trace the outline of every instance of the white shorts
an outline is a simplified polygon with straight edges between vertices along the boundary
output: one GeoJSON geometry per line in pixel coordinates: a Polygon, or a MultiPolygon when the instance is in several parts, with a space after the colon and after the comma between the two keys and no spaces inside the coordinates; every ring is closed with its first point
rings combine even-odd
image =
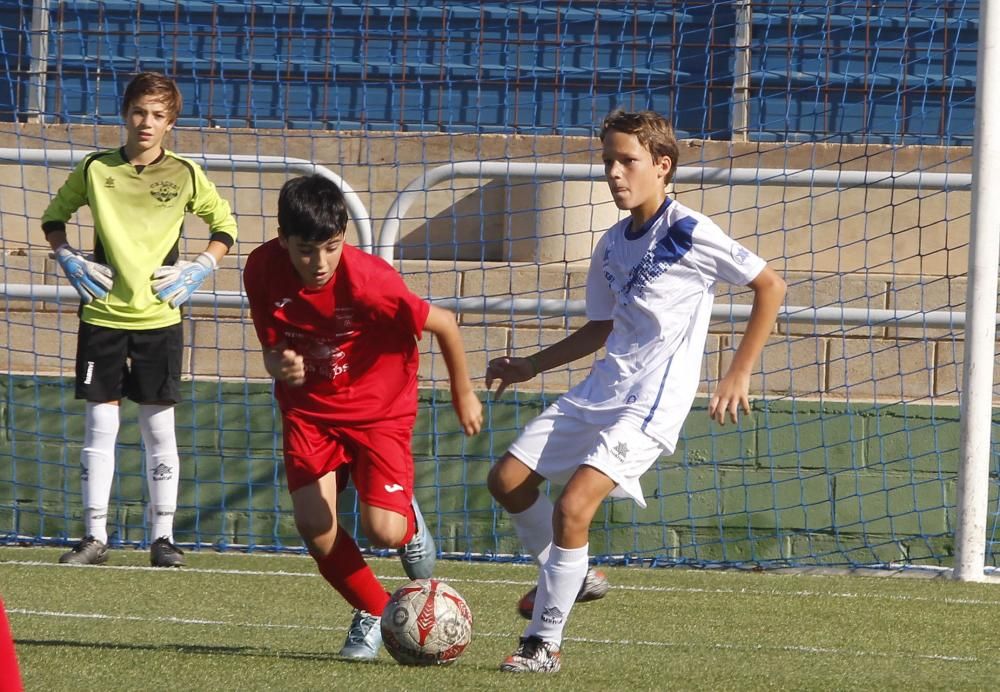
{"type": "Polygon", "coordinates": [[[635,423],[616,419],[620,411],[609,412],[607,425],[585,421],[578,416],[572,407],[561,408],[557,401],[528,423],[522,433],[509,449],[510,453],[534,471],[551,482],[564,485],[582,464],[594,467],[609,477],[617,485],[610,495],[620,498],[631,498],[641,507],[646,507],[639,479],[664,452],[664,446],[644,433],[635,423]]]}

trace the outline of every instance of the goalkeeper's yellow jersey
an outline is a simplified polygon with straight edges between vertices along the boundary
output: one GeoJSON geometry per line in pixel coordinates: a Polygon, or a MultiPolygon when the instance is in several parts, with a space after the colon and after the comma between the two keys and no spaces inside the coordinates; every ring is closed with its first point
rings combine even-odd
{"type": "Polygon", "coordinates": [[[123,148],[92,153],[76,166],[42,215],[42,226],[47,230],[59,229],[82,205],[90,206],[95,231],[94,248],[95,260],[112,268],[115,274],[113,287],[108,296],[94,300],[81,308],[81,320],[98,326],[131,330],[163,328],[180,322],[180,311],[157,299],[151,287],[151,276],[159,266],[176,264],[185,213],[194,213],[208,224],[212,238],[231,246],[237,237],[237,226],[229,205],[197,164],[166,149],[154,163],[137,168],[125,160],[123,148]]]}

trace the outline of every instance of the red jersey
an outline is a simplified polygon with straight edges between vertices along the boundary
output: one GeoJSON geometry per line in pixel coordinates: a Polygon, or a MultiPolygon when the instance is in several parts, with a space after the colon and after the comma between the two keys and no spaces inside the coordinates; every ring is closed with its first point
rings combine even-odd
{"type": "Polygon", "coordinates": [[[334,424],[361,427],[392,420],[415,420],[417,404],[418,343],[431,306],[410,291],[394,268],[382,259],[345,244],[339,264],[332,279],[320,289],[305,289],[284,248],[275,238],[254,250],[246,261],[243,278],[257,335],[266,349],[284,342],[303,358],[307,378],[302,386],[292,387],[282,382],[275,383],[275,395],[282,411],[334,424]]]}

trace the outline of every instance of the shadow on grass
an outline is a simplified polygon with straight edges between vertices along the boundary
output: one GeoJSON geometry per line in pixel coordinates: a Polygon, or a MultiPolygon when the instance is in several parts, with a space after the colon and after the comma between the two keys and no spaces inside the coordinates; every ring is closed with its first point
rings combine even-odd
{"type": "Polygon", "coordinates": [[[85,642],[69,640],[15,638],[15,644],[18,648],[34,646],[43,647],[91,649],[102,651],[117,650],[164,652],[172,652],[197,655],[216,655],[245,656],[326,662],[349,661],[333,653],[311,653],[282,651],[261,647],[197,645],[185,644],[156,644],[85,642]]]}
{"type": "MultiPolygon", "coordinates": [[[[39,647],[91,649],[105,652],[109,649],[120,650],[160,652],[172,652],[196,655],[219,655],[285,659],[302,661],[340,663],[356,666],[369,666],[388,667],[400,670],[417,670],[421,667],[402,666],[387,656],[371,661],[362,661],[344,658],[334,653],[311,653],[280,651],[256,647],[167,644],[144,644],[128,643],[111,645],[99,642],[87,642],[64,640],[15,638],[15,644],[18,649],[34,646],[39,647]]],[[[483,673],[498,673],[496,665],[468,661],[456,662],[450,665],[432,668],[440,670],[459,670],[464,671],[477,670],[483,673]]]]}

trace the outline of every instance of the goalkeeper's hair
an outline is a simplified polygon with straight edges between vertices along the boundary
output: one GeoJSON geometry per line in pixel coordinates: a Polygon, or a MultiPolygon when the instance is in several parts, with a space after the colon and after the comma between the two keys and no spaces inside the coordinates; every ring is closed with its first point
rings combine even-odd
{"type": "Polygon", "coordinates": [[[345,233],[348,219],[346,202],[342,191],[336,183],[318,174],[290,178],[281,188],[278,200],[278,217],[279,233],[285,237],[294,237],[307,242],[322,242],[345,233]]]}
{"type": "Polygon", "coordinates": [[[135,75],[127,86],[122,98],[121,111],[123,116],[127,116],[133,102],[144,96],[154,96],[162,102],[170,115],[171,122],[176,121],[183,104],[182,96],[175,82],[165,75],[154,72],[142,72],[135,75]]]}
{"type": "Polygon", "coordinates": [[[647,110],[636,112],[628,112],[621,110],[615,110],[608,114],[603,122],[600,133],[600,140],[603,142],[608,131],[612,130],[636,136],[640,144],[652,154],[654,161],[665,155],[671,160],[671,168],[663,184],[669,184],[676,169],[678,157],[678,145],[673,128],[667,119],[655,111],[647,110]]]}

